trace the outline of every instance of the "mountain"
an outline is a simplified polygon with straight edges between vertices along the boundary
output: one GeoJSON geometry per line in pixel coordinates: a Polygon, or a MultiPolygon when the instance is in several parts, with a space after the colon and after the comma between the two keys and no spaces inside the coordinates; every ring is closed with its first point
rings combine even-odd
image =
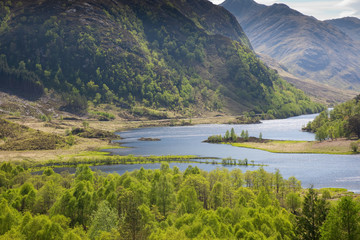
{"type": "Polygon", "coordinates": [[[313,79],[319,82],[329,84],[338,88],[349,89],[360,89],[360,58],[358,57],[360,53],[360,47],[355,41],[342,31],[328,22],[319,21],[313,17],[307,16],[282,4],[276,4],[269,6],[262,5],[250,0],[226,0],[222,5],[236,16],[256,51],[262,54],[268,55],[286,67],[288,71],[298,77],[313,79]]]}
{"type": "Polygon", "coordinates": [[[307,96],[278,77],[276,73],[268,68],[256,57],[246,36],[235,17],[222,7],[214,5],[206,0],[105,0],[101,1],[91,0],[63,1],[47,0],[27,0],[20,2],[10,1],[0,3],[0,80],[2,89],[35,98],[54,90],[62,95],[65,103],[63,109],[78,113],[85,112],[88,101],[95,103],[112,103],[124,108],[130,108],[140,105],[152,108],[164,108],[186,114],[198,114],[204,111],[221,110],[231,112],[253,111],[257,113],[267,113],[271,116],[281,117],[308,112],[318,111],[321,106],[310,102],[307,96]]]}
{"type": "Polygon", "coordinates": [[[351,90],[340,89],[326,84],[320,83],[310,79],[299,78],[288,72],[287,68],[276,61],[272,58],[266,55],[258,54],[260,58],[266,65],[275,70],[283,79],[292,84],[297,88],[303,91],[315,101],[324,104],[328,106],[334,106],[340,103],[348,101],[352,99],[359,94],[358,92],[351,90]]]}
{"type": "Polygon", "coordinates": [[[359,19],[355,17],[346,17],[344,18],[328,20],[324,21],[338,28],[345,33],[354,40],[360,43],[360,19],[359,19]]]}

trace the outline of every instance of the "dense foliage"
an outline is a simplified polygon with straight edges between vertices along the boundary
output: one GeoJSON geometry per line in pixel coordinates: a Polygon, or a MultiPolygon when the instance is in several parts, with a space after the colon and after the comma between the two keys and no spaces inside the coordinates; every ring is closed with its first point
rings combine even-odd
{"type": "Polygon", "coordinates": [[[344,103],[337,105],[334,109],[330,111],[326,110],[320,113],[313,121],[308,123],[304,129],[308,131],[316,132],[316,140],[334,139],[344,137],[355,137],[360,138],[360,96],[357,96],[356,98],[344,103]]]}
{"type": "Polygon", "coordinates": [[[96,103],[114,103],[122,107],[130,107],[140,105],[155,109],[161,107],[173,110],[196,114],[198,110],[208,110],[231,109],[235,111],[252,110],[258,113],[265,113],[273,117],[284,117],[320,111],[322,106],[311,102],[305,94],[279,78],[277,74],[265,66],[255,55],[244,33],[234,17],[224,9],[204,0],[175,1],[109,0],[99,2],[92,0],[68,1],[41,1],[26,0],[0,2],[0,76],[0,82],[3,88],[16,88],[25,95],[41,95],[47,89],[53,89],[62,93],[65,103],[64,110],[82,114],[87,109],[87,99],[96,103]]]}
{"type": "Polygon", "coordinates": [[[33,175],[19,166],[4,162],[0,167],[0,239],[179,239],[320,239],[359,239],[359,203],[348,197],[344,198],[328,212],[329,205],[324,196],[320,197],[316,190],[310,189],[306,195],[302,206],[299,191],[302,185],[293,177],[286,180],[278,173],[268,173],[261,169],[244,173],[237,169],[230,172],[224,168],[206,172],[190,166],[182,173],[177,167],[170,169],[168,164],[162,164],[159,170],[137,170],[123,175],[94,172],[87,166],[77,167],[75,175],[64,172],[57,174],[50,167],[40,175],[33,175]]]}
{"type": "Polygon", "coordinates": [[[246,142],[264,142],[269,141],[264,139],[263,140],[262,133],[260,133],[258,139],[257,137],[249,136],[249,134],[248,130],[242,130],[242,131],[239,137],[235,132],[234,128],[231,128],[231,131],[227,130],[224,135],[223,137],[220,133],[220,135],[217,135],[209,136],[207,140],[205,140],[205,142],[214,143],[227,143],[246,142]]]}

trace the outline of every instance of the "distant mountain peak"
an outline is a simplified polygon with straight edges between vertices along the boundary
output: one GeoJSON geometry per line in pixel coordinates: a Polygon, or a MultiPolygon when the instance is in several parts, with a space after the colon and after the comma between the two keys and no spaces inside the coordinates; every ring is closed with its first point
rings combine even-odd
{"type": "Polygon", "coordinates": [[[284,16],[288,16],[292,15],[295,16],[299,16],[304,15],[299,12],[295,10],[290,8],[288,5],[280,3],[276,3],[264,9],[262,14],[260,15],[271,15],[284,16]]]}
{"type": "Polygon", "coordinates": [[[270,6],[261,5],[261,10],[255,2],[251,4],[241,4],[242,0],[226,0],[222,5],[235,15],[243,28],[255,50],[260,53],[268,55],[287,67],[291,73],[299,77],[312,79],[338,87],[360,89],[360,60],[358,56],[360,55],[360,20],[355,18],[346,18],[327,21],[320,21],[313,17],[307,16],[295,10],[284,4],[274,4],[270,6]]]}
{"type": "Polygon", "coordinates": [[[355,41],[357,41],[360,45],[360,19],[355,17],[343,17],[345,18],[333,19],[324,21],[339,29],[345,33],[351,38],[355,41]]]}
{"type": "Polygon", "coordinates": [[[252,15],[256,14],[266,8],[268,6],[261,4],[259,4],[252,0],[227,0],[221,4],[219,4],[228,10],[235,15],[235,17],[239,20],[240,24],[244,19],[240,17],[243,16],[248,15],[246,14],[252,15]]]}

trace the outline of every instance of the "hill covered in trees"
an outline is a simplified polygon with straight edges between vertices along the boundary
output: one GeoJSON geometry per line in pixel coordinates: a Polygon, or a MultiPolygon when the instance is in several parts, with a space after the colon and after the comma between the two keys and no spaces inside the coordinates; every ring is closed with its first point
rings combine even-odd
{"type": "Polygon", "coordinates": [[[359,239],[359,203],[350,197],[344,197],[330,208],[328,199],[332,198],[330,190],[314,190],[302,191],[300,182],[295,178],[284,179],[279,172],[268,173],[262,169],[243,173],[238,169],[233,170],[221,169],[206,172],[190,166],[182,173],[177,167],[170,169],[167,163],[162,164],[160,169],[154,170],[140,169],[123,175],[92,172],[88,166],[79,166],[74,175],[68,172],[56,173],[50,168],[46,168],[41,175],[34,175],[20,166],[9,163],[2,163],[0,169],[0,239],[104,239],[270,239],[321,239],[359,239]]]}
{"type": "Polygon", "coordinates": [[[94,103],[112,103],[124,108],[130,108],[137,104],[152,108],[165,108],[185,114],[193,114],[203,111],[223,110],[230,112],[253,111],[257,113],[267,113],[271,117],[282,117],[319,111],[323,107],[310,101],[306,95],[283,80],[273,71],[268,68],[256,57],[246,36],[234,17],[222,7],[216,6],[205,0],[170,1],[160,0],[155,1],[125,0],[109,1],[82,0],[77,1],[25,0],[0,2],[0,63],[1,89],[29,97],[37,97],[52,89],[61,94],[65,103],[63,109],[71,112],[82,113],[86,111],[88,99],[94,103]]]}
{"type": "Polygon", "coordinates": [[[335,106],[333,110],[330,111],[326,110],[320,113],[320,115],[318,116],[304,128],[305,130],[315,132],[317,140],[334,139],[344,137],[350,138],[353,137],[360,138],[360,97],[359,95],[351,100],[339,105],[335,106]]]}

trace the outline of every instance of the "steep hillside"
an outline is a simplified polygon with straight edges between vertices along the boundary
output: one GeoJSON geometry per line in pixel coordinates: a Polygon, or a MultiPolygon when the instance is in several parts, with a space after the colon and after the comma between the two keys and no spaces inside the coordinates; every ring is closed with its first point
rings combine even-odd
{"type": "Polygon", "coordinates": [[[248,40],[237,21],[228,11],[205,0],[170,1],[160,0],[153,1],[133,0],[102,1],[86,0],[61,2],[53,0],[27,0],[20,2],[1,2],[0,53],[0,78],[2,88],[33,97],[39,96],[53,89],[62,94],[65,102],[63,109],[78,113],[85,112],[88,99],[94,103],[113,103],[124,108],[130,108],[138,104],[153,108],[164,107],[171,110],[192,114],[197,114],[202,111],[224,110],[236,112],[247,111],[264,112],[279,117],[317,111],[322,107],[310,102],[308,97],[282,80],[258,60],[252,51],[248,40]]]}
{"type": "Polygon", "coordinates": [[[292,84],[297,88],[301,89],[303,91],[315,101],[324,104],[328,106],[333,106],[347,101],[355,97],[359,93],[352,90],[347,90],[338,88],[322,83],[320,83],[310,79],[299,78],[288,72],[287,68],[280,64],[272,58],[266,55],[258,54],[261,60],[271,68],[277,71],[277,72],[283,79],[292,84]]]}
{"type": "MultiPolygon", "coordinates": [[[[358,95],[353,99],[339,105],[335,106],[335,108],[330,111],[326,110],[320,113],[313,121],[308,123],[304,130],[316,132],[316,138],[321,141],[327,139],[333,139],[345,137],[350,138],[360,138],[360,95],[358,95]]],[[[358,144],[356,142],[356,149],[353,148],[354,152],[357,152],[357,148],[358,144]]]]}
{"type": "Polygon", "coordinates": [[[360,73],[359,69],[360,61],[358,57],[360,53],[359,47],[356,42],[336,27],[326,22],[319,21],[313,17],[306,16],[294,10],[283,4],[275,4],[271,6],[260,5],[251,0],[228,0],[221,4],[236,16],[256,51],[270,56],[286,67],[288,71],[298,77],[311,79],[345,89],[360,89],[360,73]]]}
{"type": "Polygon", "coordinates": [[[358,42],[360,45],[360,19],[359,19],[355,17],[346,17],[344,18],[328,20],[324,21],[338,28],[345,33],[354,40],[358,42]]]}

